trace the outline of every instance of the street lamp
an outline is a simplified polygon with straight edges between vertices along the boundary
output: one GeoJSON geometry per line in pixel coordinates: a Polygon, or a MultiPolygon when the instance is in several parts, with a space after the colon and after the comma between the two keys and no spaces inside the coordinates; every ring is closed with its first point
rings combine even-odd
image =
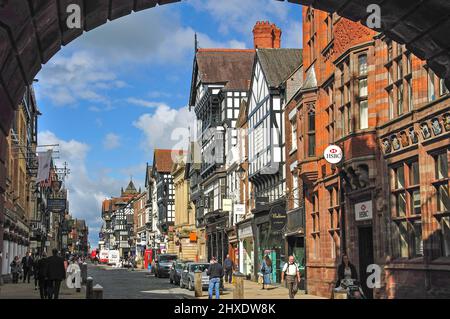
{"type": "Polygon", "coordinates": [[[239,165],[239,167],[237,171],[236,172],[238,176],[241,180],[244,180],[246,176],[246,172],[242,166],[243,165],[239,165]]]}

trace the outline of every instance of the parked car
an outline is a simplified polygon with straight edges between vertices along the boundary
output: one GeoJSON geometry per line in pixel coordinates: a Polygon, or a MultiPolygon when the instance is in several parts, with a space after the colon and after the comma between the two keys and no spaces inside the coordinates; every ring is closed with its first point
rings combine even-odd
{"type": "Polygon", "coordinates": [[[187,288],[192,291],[194,290],[195,270],[202,270],[202,289],[208,289],[209,283],[209,277],[207,274],[207,270],[210,264],[208,263],[198,263],[192,262],[194,263],[186,263],[183,268],[183,272],[181,273],[180,284],[180,288],[187,288]]]}
{"type": "Polygon", "coordinates": [[[194,261],[186,261],[176,260],[178,261],[174,261],[170,269],[169,276],[169,280],[171,284],[175,284],[179,285],[181,276],[183,269],[183,268],[186,263],[192,262],[194,261]]]}
{"type": "Polygon", "coordinates": [[[159,278],[164,277],[169,277],[170,268],[173,262],[177,260],[177,255],[171,254],[162,254],[156,256],[153,269],[155,276],[159,278]]]}

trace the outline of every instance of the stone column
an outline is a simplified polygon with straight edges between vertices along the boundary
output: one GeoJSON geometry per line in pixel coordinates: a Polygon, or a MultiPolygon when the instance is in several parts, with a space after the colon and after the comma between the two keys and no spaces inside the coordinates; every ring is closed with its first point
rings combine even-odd
{"type": "Polygon", "coordinates": [[[202,297],[203,292],[202,289],[203,289],[202,284],[202,271],[198,270],[196,270],[194,274],[194,283],[195,293],[195,297],[202,297]]]}
{"type": "Polygon", "coordinates": [[[13,260],[15,256],[14,255],[14,243],[11,239],[9,242],[9,257],[7,262],[8,268],[7,266],[8,272],[7,271],[8,275],[10,272],[10,268],[9,266],[13,260]]]}
{"type": "Polygon", "coordinates": [[[235,279],[233,294],[233,299],[244,299],[244,281],[245,275],[239,272],[236,272],[233,274],[235,279]]]}

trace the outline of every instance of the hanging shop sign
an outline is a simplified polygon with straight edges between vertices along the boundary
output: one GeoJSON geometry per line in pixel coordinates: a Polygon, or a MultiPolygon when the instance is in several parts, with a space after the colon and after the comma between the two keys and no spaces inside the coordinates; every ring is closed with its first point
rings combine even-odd
{"type": "Polygon", "coordinates": [[[364,220],[368,220],[372,219],[372,202],[371,200],[369,201],[362,202],[354,204],[355,212],[355,220],[358,221],[364,220]]]}
{"type": "Polygon", "coordinates": [[[281,205],[276,205],[270,209],[269,218],[270,216],[270,224],[271,230],[277,232],[277,231],[281,231],[285,226],[287,221],[287,213],[285,207],[281,205]]]}
{"type": "Polygon", "coordinates": [[[223,199],[222,204],[222,210],[228,212],[232,212],[233,210],[233,204],[231,199],[223,199]]]}
{"type": "Polygon", "coordinates": [[[56,212],[60,212],[65,211],[66,207],[67,200],[67,196],[65,191],[61,191],[63,192],[60,192],[49,194],[47,202],[47,207],[49,211],[56,212]]]}
{"type": "Polygon", "coordinates": [[[342,150],[339,146],[335,145],[330,145],[325,149],[324,153],[324,157],[326,161],[332,164],[336,164],[340,162],[342,160],[343,154],[342,150]]]}
{"type": "Polygon", "coordinates": [[[235,204],[234,207],[234,213],[237,215],[244,215],[245,213],[245,205],[243,204],[235,204]]]}

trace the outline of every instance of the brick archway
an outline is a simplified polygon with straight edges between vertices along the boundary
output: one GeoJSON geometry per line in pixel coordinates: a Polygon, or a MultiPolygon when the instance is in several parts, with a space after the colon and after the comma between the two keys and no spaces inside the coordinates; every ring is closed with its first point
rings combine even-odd
{"type": "MultiPolygon", "coordinates": [[[[0,0],[0,195],[5,189],[5,181],[6,135],[9,130],[14,110],[23,95],[26,85],[31,83],[35,76],[46,62],[65,45],[82,35],[84,31],[89,31],[107,22],[132,13],[157,6],[182,1],[180,0],[0,0]],[[68,15],[65,10],[69,4],[78,4],[82,9],[82,29],[68,29],[66,22],[68,15]]],[[[301,5],[311,5],[318,9],[336,13],[354,21],[365,21],[367,14],[367,6],[371,4],[379,4],[381,8],[381,28],[376,31],[381,31],[394,40],[406,45],[408,49],[421,59],[425,59],[438,76],[446,79],[446,83],[450,88],[450,39],[447,33],[450,28],[450,2],[446,0],[411,0],[407,2],[400,0],[275,0],[289,2],[301,5]]],[[[2,235],[3,202],[0,196],[0,243],[2,235]]]]}

